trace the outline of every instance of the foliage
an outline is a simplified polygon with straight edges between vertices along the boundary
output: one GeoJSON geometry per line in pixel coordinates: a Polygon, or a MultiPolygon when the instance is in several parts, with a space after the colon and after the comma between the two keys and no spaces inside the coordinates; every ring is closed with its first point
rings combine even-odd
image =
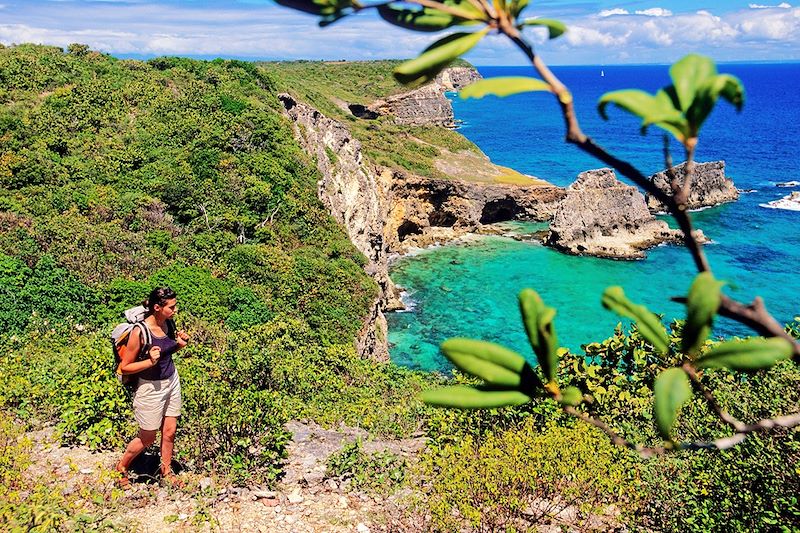
{"type": "Polygon", "coordinates": [[[189,422],[179,425],[177,440],[178,455],[183,458],[195,469],[217,472],[235,484],[240,485],[257,483],[270,485],[276,482],[281,472],[281,461],[286,455],[285,447],[292,436],[282,427],[286,421],[285,413],[281,408],[279,394],[266,390],[259,390],[253,387],[245,388],[231,387],[228,383],[208,379],[218,374],[213,368],[209,369],[199,361],[194,361],[183,373],[182,382],[185,410],[189,422]]]}
{"type": "Polygon", "coordinates": [[[551,522],[560,511],[574,506],[579,521],[585,521],[591,513],[601,513],[612,505],[623,503],[629,510],[635,508],[635,472],[631,468],[634,460],[623,451],[613,446],[595,429],[581,423],[571,427],[561,427],[551,424],[543,428],[530,419],[517,428],[488,433],[478,436],[469,435],[451,444],[429,449],[423,456],[418,469],[423,483],[425,499],[419,504],[430,511],[433,530],[459,530],[468,525],[481,530],[526,529],[551,522]]]}
{"type": "Polygon", "coordinates": [[[357,439],[343,445],[341,449],[330,456],[327,461],[326,477],[335,478],[348,483],[349,490],[359,490],[386,495],[393,493],[405,481],[405,473],[407,466],[405,460],[392,453],[387,451],[368,453],[364,451],[361,439],[357,439]]]}

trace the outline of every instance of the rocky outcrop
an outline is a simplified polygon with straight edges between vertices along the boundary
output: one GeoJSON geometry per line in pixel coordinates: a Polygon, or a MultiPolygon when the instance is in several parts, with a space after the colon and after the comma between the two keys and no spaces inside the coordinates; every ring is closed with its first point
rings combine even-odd
{"type": "Polygon", "coordinates": [[[446,96],[444,92],[458,90],[476,80],[481,79],[480,75],[475,69],[466,67],[455,67],[447,69],[440,73],[434,81],[420,88],[407,92],[376,101],[365,109],[358,109],[358,116],[364,117],[368,116],[374,118],[374,115],[391,115],[397,124],[408,125],[437,125],[451,128],[456,126],[451,103],[446,96]]]}
{"type": "Polygon", "coordinates": [[[360,142],[352,137],[349,132],[342,124],[323,115],[315,109],[297,101],[288,94],[280,94],[279,98],[294,125],[296,136],[308,154],[315,156],[322,178],[318,184],[318,195],[335,219],[342,224],[355,247],[367,257],[368,263],[365,269],[380,286],[380,294],[372,308],[356,341],[356,347],[359,353],[383,360],[388,360],[387,326],[383,310],[396,292],[388,276],[387,251],[383,236],[383,223],[386,214],[382,206],[380,186],[375,174],[363,159],[360,142]]]}
{"type": "Polygon", "coordinates": [[[567,188],[565,197],[558,206],[545,243],[567,253],[619,259],[637,259],[645,257],[643,250],[664,242],[676,242],[681,240],[681,233],[668,227],[666,223],[655,219],[648,209],[643,195],[635,188],[617,180],[613,170],[605,168],[581,173],[576,181],[567,188]]]}
{"type": "MultiPolygon", "coordinates": [[[[688,203],[688,209],[696,209],[713,206],[738,200],[739,193],[732,180],[725,177],[725,165],[724,160],[704,163],[695,163],[688,203]]],[[[650,179],[660,190],[672,196],[672,191],[668,174],[666,170],[652,175],[650,179]]],[[[666,207],[648,193],[646,199],[648,208],[654,212],[663,212],[666,207]]],[[[686,163],[684,162],[672,169],[679,183],[683,184],[686,172],[686,163]]]]}
{"type": "Polygon", "coordinates": [[[443,87],[444,90],[448,92],[457,91],[465,87],[471,83],[483,78],[473,67],[451,67],[443,70],[436,78],[435,82],[443,87]]]}
{"type": "Polygon", "coordinates": [[[390,205],[384,233],[387,245],[391,251],[403,253],[414,247],[423,247],[439,242],[444,242],[478,230],[482,225],[511,220],[530,220],[543,221],[551,218],[559,201],[564,197],[564,189],[542,182],[534,182],[530,185],[489,184],[450,179],[432,179],[409,175],[387,169],[382,178],[389,185],[390,205]]]}
{"type": "Polygon", "coordinates": [[[440,85],[433,82],[420,88],[409,92],[396,95],[375,102],[367,108],[372,112],[382,115],[391,115],[397,124],[406,125],[435,125],[454,128],[455,124],[453,111],[450,101],[446,98],[444,88],[440,85]]]}

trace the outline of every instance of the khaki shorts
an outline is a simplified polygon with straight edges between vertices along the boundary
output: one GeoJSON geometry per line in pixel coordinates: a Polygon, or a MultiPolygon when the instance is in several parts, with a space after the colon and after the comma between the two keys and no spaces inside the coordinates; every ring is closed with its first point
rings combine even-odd
{"type": "Polygon", "coordinates": [[[176,371],[170,378],[162,380],[148,380],[140,378],[139,383],[134,396],[133,403],[134,414],[136,421],[142,430],[157,430],[161,428],[164,417],[178,417],[181,413],[181,393],[180,382],[176,371]]]}

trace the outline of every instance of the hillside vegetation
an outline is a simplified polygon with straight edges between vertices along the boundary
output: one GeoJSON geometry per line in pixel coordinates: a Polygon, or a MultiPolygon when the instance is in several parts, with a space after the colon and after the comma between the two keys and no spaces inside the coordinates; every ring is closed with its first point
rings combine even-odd
{"type": "Polygon", "coordinates": [[[387,434],[416,427],[411,373],[359,359],[352,344],[377,293],[376,285],[363,271],[364,260],[316,197],[316,167],[298,147],[280,110],[273,77],[249,63],[161,58],[146,62],[121,60],[81,49],[65,54],[60,48],[24,45],[0,50],[0,341],[1,405],[23,419],[57,422],[66,443],[83,443],[95,447],[119,447],[131,434],[129,405],[116,381],[106,337],[123,310],[142,300],[154,285],[170,285],[179,293],[180,321],[194,339],[180,361],[186,411],[179,429],[178,450],[196,468],[212,469],[241,480],[273,481],[288,437],[281,425],[290,417],[310,416],[331,423],[342,419],[387,434]],[[370,419],[361,415],[382,405],[370,419]]]}
{"type": "MultiPolygon", "coordinates": [[[[797,430],[750,437],[744,444],[722,453],[684,452],[648,460],[611,444],[598,430],[563,415],[552,401],[540,400],[512,409],[472,412],[427,409],[418,400],[419,391],[445,379],[359,358],[352,345],[378,289],[362,269],[364,261],[316,198],[316,167],[297,146],[276,95],[290,90],[346,123],[365,144],[372,161],[423,167],[432,159],[392,143],[405,134],[451,150],[471,147],[462,137],[432,129],[401,128],[379,119],[366,126],[337,108],[330,96],[357,98],[345,88],[357,78],[373,88],[361,95],[368,99],[397,90],[379,64],[342,65],[309,63],[257,66],[252,63],[161,58],[145,62],[120,60],[73,45],[70,49],[25,45],[0,50],[0,376],[0,529],[101,529],[74,495],[61,498],[25,477],[30,447],[21,432],[54,424],[63,444],[120,450],[134,430],[129,402],[115,378],[107,335],[123,310],[138,303],[154,285],[169,284],[179,292],[179,324],[192,335],[191,345],[177,358],[185,402],[175,450],[188,470],[236,485],[273,485],[279,480],[289,435],[284,426],[288,419],[308,418],[330,427],[341,422],[387,437],[425,436],[428,445],[414,465],[391,456],[366,454],[358,443],[350,443],[328,461],[330,475],[350,479],[352,487],[384,499],[386,492],[409,488],[408,512],[417,514],[427,530],[524,530],[545,522],[565,526],[560,513],[568,507],[569,527],[625,527],[672,531],[791,531],[800,527],[800,435],[797,430]]],[[[652,444],[661,441],[652,418],[652,391],[656,370],[666,364],[637,333],[619,329],[607,340],[561,356],[560,379],[594,395],[588,409],[634,441],[652,444]]],[[[703,378],[725,409],[746,422],[798,409],[800,374],[795,364],[786,362],[754,375],[709,370],[703,378]]],[[[696,396],[684,409],[676,426],[680,439],[727,433],[696,396]]],[[[111,495],[86,493],[103,507],[111,495]]]]}
{"type": "MultiPolygon", "coordinates": [[[[385,60],[361,62],[330,62],[310,61],[262,64],[264,69],[275,77],[279,91],[291,94],[296,98],[311,105],[326,115],[343,123],[362,144],[363,150],[373,163],[400,169],[425,177],[445,179],[452,177],[438,168],[435,159],[464,151],[474,154],[483,154],[476,146],[459,133],[441,126],[407,126],[395,124],[391,117],[382,116],[373,120],[358,119],[346,109],[348,104],[360,104],[366,106],[390,95],[406,92],[406,88],[396,82],[390,72],[401,62],[385,60]]],[[[468,66],[461,61],[460,66],[468,66]]]]}

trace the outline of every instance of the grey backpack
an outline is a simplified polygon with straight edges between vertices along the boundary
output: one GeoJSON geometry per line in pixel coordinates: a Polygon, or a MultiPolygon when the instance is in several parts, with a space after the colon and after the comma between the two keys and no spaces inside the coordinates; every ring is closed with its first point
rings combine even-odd
{"type": "Polygon", "coordinates": [[[127,310],[124,313],[126,321],[117,325],[112,331],[110,338],[115,359],[115,370],[117,378],[122,385],[129,389],[134,387],[136,382],[136,374],[122,374],[120,368],[122,357],[125,353],[130,336],[138,329],[141,333],[142,337],[142,341],[139,352],[135,357],[135,361],[141,361],[147,358],[149,350],[152,345],[152,335],[149,329],[144,322],[146,315],[146,309],[142,306],[138,306],[127,310]]]}

